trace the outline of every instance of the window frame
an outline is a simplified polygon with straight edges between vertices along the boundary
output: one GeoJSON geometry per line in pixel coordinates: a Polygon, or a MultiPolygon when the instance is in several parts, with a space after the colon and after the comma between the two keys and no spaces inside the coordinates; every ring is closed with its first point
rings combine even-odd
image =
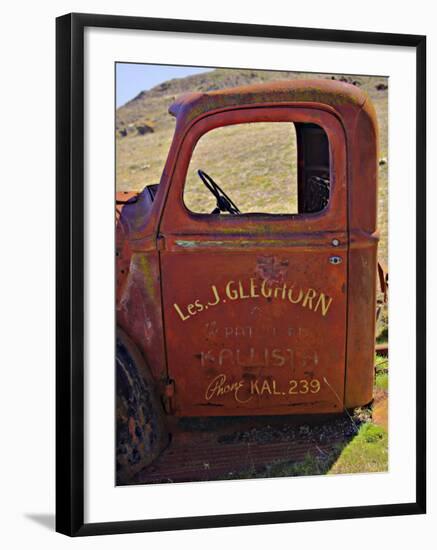
{"type": "Polygon", "coordinates": [[[205,114],[194,120],[183,136],[176,152],[173,169],[166,182],[167,195],[160,225],[160,232],[174,234],[207,234],[224,232],[233,233],[249,232],[253,234],[269,233],[286,233],[324,231],[345,231],[347,227],[348,200],[347,193],[347,158],[346,135],[341,121],[333,109],[328,106],[316,104],[267,104],[234,107],[205,114]],[[316,213],[290,213],[284,214],[248,213],[237,216],[223,216],[191,212],[185,204],[183,196],[189,165],[195,148],[201,137],[217,128],[246,122],[296,122],[317,124],[325,131],[329,142],[330,168],[330,199],[327,207],[316,213]]]}

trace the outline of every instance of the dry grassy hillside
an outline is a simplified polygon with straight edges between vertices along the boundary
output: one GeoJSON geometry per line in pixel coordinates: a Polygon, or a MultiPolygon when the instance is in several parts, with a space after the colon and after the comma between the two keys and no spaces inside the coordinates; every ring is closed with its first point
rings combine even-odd
{"type": "MultiPolygon", "coordinates": [[[[117,190],[140,190],[147,184],[159,182],[174,130],[174,118],[168,114],[168,108],[177,95],[190,91],[205,91],[273,80],[312,78],[329,78],[346,79],[365,90],[373,102],[377,112],[380,130],[379,203],[379,227],[381,235],[380,258],[387,263],[387,114],[388,100],[387,79],[379,77],[332,75],[228,69],[216,69],[209,72],[165,82],[150,90],[142,92],[135,98],[116,111],[116,161],[117,190]]],[[[290,204],[285,202],[279,190],[287,176],[283,166],[289,166],[291,175],[295,169],[295,155],[289,153],[295,146],[295,141],[285,128],[273,133],[267,128],[262,142],[255,133],[244,139],[243,144],[237,130],[230,128],[213,138],[208,146],[196,152],[198,163],[189,174],[185,199],[188,206],[194,209],[210,208],[214,203],[194,173],[194,168],[202,168],[212,175],[243,210],[252,192],[241,183],[248,177],[257,182],[259,199],[273,211],[286,212],[293,208],[292,199],[290,204]],[[237,161],[226,162],[239,145],[237,161]],[[268,173],[265,167],[267,157],[270,161],[268,173]]]]}

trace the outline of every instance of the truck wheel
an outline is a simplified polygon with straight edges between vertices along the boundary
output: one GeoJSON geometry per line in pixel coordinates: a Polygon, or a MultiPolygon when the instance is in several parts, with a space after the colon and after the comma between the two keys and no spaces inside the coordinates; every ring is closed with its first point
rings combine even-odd
{"type": "Polygon", "coordinates": [[[117,485],[123,485],[129,483],[133,476],[156,459],[169,442],[169,434],[166,427],[164,410],[157,394],[154,381],[141,355],[134,344],[122,331],[118,329],[117,334],[116,359],[116,392],[117,396],[116,407],[116,473],[117,485]]]}

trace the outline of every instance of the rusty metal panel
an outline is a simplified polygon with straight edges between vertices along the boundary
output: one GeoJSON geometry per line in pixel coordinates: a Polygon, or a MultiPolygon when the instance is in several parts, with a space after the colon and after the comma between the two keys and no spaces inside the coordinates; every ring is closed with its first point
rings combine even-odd
{"type": "Polygon", "coordinates": [[[347,224],[346,161],[345,134],[334,115],[314,109],[269,107],[261,109],[242,109],[210,116],[194,125],[179,150],[178,169],[174,174],[160,229],[165,245],[160,254],[168,372],[174,382],[173,411],[177,415],[272,414],[334,412],[343,410],[345,369],[348,241],[347,224]],[[201,135],[214,127],[248,121],[293,121],[316,124],[324,129],[331,143],[332,192],[328,208],[321,213],[283,216],[214,216],[189,214],[181,201],[187,166],[194,146],[201,135]]]}
{"type": "Polygon", "coordinates": [[[152,209],[151,198],[142,200],[142,195],[147,197],[147,193],[138,194],[131,193],[118,195],[117,199],[123,202],[117,206],[119,210],[116,228],[116,303],[117,325],[123,329],[135,343],[142,354],[150,371],[157,381],[163,382],[166,378],[165,348],[162,319],[161,296],[161,286],[159,260],[159,256],[154,243],[150,238],[146,247],[146,241],[142,240],[143,251],[135,250],[135,240],[136,232],[142,228],[148,218],[152,209]]]}
{"type": "Polygon", "coordinates": [[[326,105],[338,109],[343,109],[355,111],[359,110],[365,102],[367,97],[365,93],[355,86],[335,81],[323,79],[304,80],[298,80],[271,82],[220,90],[214,90],[207,93],[199,92],[185,94],[178,98],[169,108],[169,112],[177,117],[178,125],[187,125],[195,118],[214,111],[246,105],[264,105],[286,103],[293,103],[326,105]]]}
{"type": "Polygon", "coordinates": [[[348,175],[350,248],[349,255],[348,299],[347,371],[345,393],[345,406],[349,408],[366,404],[372,400],[374,375],[373,371],[376,318],[375,312],[376,306],[377,252],[379,236],[377,230],[377,185],[378,131],[375,110],[368,99],[355,117],[355,126],[347,131],[349,145],[348,152],[350,170],[348,175]]]}
{"type": "Polygon", "coordinates": [[[345,391],[345,407],[351,408],[369,403],[373,397],[375,340],[377,260],[376,255],[378,239],[376,235],[370,236],[363,232],[353,232],[350,239],[349,262],[348,305],[347,365],[345,391]]]}
{"type": "Polygon", "coordinates": [[[238,245],[233,252],[218,251],[214,248],[197,246],[177,252],[162,252],[163,287],[166,339],[169,376],[175,381],[174,412],[181,415],[254,414],[342,411],[343,405],[344,377],[345,362],[347,246],[334,252],[343,262],[336,264],[331,263],[332,249],[328,243],[325,248],[284,247],[271,250],[239,250],[238,245]]]}

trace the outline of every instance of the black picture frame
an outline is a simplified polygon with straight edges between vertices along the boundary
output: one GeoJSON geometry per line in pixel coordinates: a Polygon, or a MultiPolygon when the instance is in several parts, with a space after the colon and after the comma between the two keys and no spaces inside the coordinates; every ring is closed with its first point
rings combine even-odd
{"type": "Polygon", "coordinates": [[[57,159],[56,274],[57,278],[56,297],[56,396],[56,530],[70,536],[77,536],[251,525],[418,514],[426,512],[426,379],[425,375],[426,353],[426,315],[425,310],[426,290],[426,192],[425,188],[426,166],[426,36],[260,25],[87,14],[69,14],[56,19],[56,105],[57,159]],[[416,180],[417,214],[416,265],[416,342],[416,498],[414,502],[382,505],[189,517],[98,523],[84,523],[84,262],[84,31],[86,27],[167,31],[173,32],[305,40],[351,44],[371,44],[415,48],[417,65],[416,82],[416,180]]]}

